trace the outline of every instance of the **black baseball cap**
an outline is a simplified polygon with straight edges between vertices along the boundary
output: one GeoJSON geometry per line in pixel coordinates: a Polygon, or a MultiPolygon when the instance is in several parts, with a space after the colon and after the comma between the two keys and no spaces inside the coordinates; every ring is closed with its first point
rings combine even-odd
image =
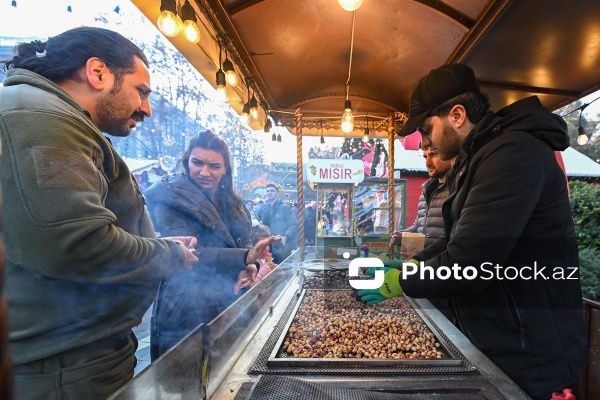
{"type": "Polygon", "coordinates": [[[469,67],[463,64],[448,64],[440,67],[431,71],[421,79],[411,94],[409,108],[408,119],[398,134],[404,136],[411,134],[421,125],[424,119],[428,117],[433,108],[460,94],[468,92],[479,91],[474,71],[469,67]]]}

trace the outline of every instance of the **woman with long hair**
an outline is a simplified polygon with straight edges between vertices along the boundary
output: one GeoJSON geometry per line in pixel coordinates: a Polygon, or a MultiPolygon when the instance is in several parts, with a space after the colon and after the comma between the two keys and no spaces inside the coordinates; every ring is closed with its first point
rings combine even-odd
{"type": "Polygon", "coordinates": [[[250,217],[241,198],[233,189],[231,158],[226,143],[212,132],[207,130],[192,138],[180,161],[182,173],[165,176],[146,190],[145,195],[149,212],[156,231],[163,236],[170,236],[177,232],[197,237],[199,262],[192,270],[184,271],[161,282],[154,306],[151,324],[151,358],[155,359],[176,343],[200,323],[209,322],[239,297],[234,291],[237,282],[239,287],[249,286],[256,276],[257,270],[254,263],[268,251],[269,244],[277,239],[272,236],[259,242],[253,247],[250,237],[250,217]]]}

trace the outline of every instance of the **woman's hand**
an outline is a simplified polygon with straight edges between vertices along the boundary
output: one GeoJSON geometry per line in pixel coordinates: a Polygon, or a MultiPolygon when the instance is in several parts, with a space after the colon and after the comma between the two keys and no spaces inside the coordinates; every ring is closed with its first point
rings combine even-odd
{"type": "Polygon", "coordinates": [[[240,272],[236,283],[234,287],[234,293],[237,294],[243,288],[247,287],[251,285],[255,282],[258,271],[256,265],[252,264],[248,264],[246,269],[240,272]]]}
{"type": "Polygon", "coordinates": [[[274,242],[280,240],[280,237],[276,236],[270,236],[270,237],[263,239],[256,243],[254,247],[247,253],[246,264],[254,264],[259,258],[263,258],[269,250],[269,245],[274,242]]]}

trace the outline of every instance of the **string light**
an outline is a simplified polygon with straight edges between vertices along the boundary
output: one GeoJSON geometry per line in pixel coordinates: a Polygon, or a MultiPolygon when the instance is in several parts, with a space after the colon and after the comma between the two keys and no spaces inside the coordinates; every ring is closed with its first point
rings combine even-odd
{"type": "Polygon", "coordinates": [[[184,4],[181,9],[183,22],[183,32],[188,41],[192,43],[198,43],[201,38],[201,34],[196,22],[196,15],[195,11],[193,7],[188,0],[186,0],[184,4]]]}
{"type": "Polygon", "coordinates": [[[182,30],[183,24],[181,20],[177,14],[176,7],[176,0],[161,0],[161,14],[158,19],[157,24],[160,30],[165,36],[170,37],[174,37],[182,30]]]}
{"type": "Polygon", "coordinates": [[[351,12],[356,10],[362,5],[363,1],[364,0],[338,0],[339,5],[345,10],[351,12]]]}
{"type": "Polygon", "coordinates": [[[226,58],[223,64],[223,69],[226,75],[227,82],[231,85],[234,86],[238,84],[238,78],[235,72],[233,64],[228,58],[226,52],[226,58]]]}
{"type": "Polygon", "coordinates": [[[342,116],[341,125],[342,132],[349,133],[354,130],[354,117],[351,109],[352,107],[351,102],[349,99],[349,89],[351,74],[351,70],[353,51],[354,36],[355,20],[356,13],[353,11],[352,27],[351,40],[349,61],[349,65],[348,76],[346,84],[346,98],[344,108],[344,112],[342,116]]]}
{"type": "Polygon", "coordinates": [[[216,74],[217,98],[223,102],[227,102],[229,98],[229,95],[226,88],[226,79],[225,74],[221,68],[221,47],[219,47],[219,68],[216,74]]]}
{"type": "Polygon", "coordinates": [[[583,146],[589,142],[589,139],[581,123],[581,120],[583,112],[589,105],[599,99],[600,99],[600,97],[599,97],[587,103],[586,103],[575,109],[566,114],[565,115],[565,116],[570,114],[576,111],[580,111],[579,115],[578,126],[578,133],[577,140],[576,140],[578,144],[583,146]]]}

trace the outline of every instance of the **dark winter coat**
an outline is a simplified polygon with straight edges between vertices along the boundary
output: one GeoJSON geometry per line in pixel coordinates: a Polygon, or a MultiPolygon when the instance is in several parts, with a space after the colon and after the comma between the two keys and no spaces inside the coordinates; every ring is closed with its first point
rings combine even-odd
{"type": "Polygon", "coordinates": [[[164,236],[190,235],[198,238],[199,262],[191,270],[182,272],[162,281],[155,303],[153,315],[152,328],[154,356],[160,355],[199,324],[209,322],[240,296],[232,292],[239,273],[246,268],[245,262],[248,249],[252,247],[249,235],[250,220],[243,204],[240,205],[243,217],[235,219],[219,213],[214,205],[194,183],[185,175],[180,174],[172,176],[164,176],[161,181],[154,183],[145,193],[149,212],[157,232],[164,236]]]}
{"type": "Polygon", "coordinates": [[[290,205],[286,204],[279,197],[274,204],[267,202],[261,207],[257,215],[263,224],[267,225],[270,229],[272,235],[288,236],[288,240],[284,246],[280,242],[274,242],[271,246],[271,251],[274,257],[275,262],[279,263],[289,256],[297,246],[298,224],[297,219],[290,205]]]}
{"type": "Polygon", "coordinates": [[[533,398],[550,399],[552,391],[559,391],[575,382],[585,365],[587,352],[582,314],[581,288],[578,278],[578,251],[565,176],[556,160],[554,151],[568,148],[569,140],[564,121],[558,116],[547,111],[536,97],[530,97],[483,117],[466,139],[448,180],[450,193],[443,207],[446,237],[440,239],[415,257],[433,268],[457,265],[462,267],[473,266],[479,274],[477,279],[420,279],[416,274],[400,282],[406,294],[413,297],[450,297],[462,331],[489,357],[533,398]],[[523,272],[525,278],[534,276],[533,272],[524,268],[545,267],[546,279],[496,279],[497,270],[485,262],[523,272]],[[567,278],[573,271],[575,280],[557,279],[562,272],[567,278]],[[485,273],[483,268],[494,272],[485,273]]]}
{"type": "Polygon", "coordinates": [[[417,232],[425,235],[425,240],[424,247],[428,246],[441,236],[444,235],[444,223],[442,213],[442,206],[448,195],[448,186],[445,182],[441,184],[437,178],[432,178],[423,183],[423,191],[419,199],[417,218],[412,226],[404,230],[407,232],[417,232]]]}

